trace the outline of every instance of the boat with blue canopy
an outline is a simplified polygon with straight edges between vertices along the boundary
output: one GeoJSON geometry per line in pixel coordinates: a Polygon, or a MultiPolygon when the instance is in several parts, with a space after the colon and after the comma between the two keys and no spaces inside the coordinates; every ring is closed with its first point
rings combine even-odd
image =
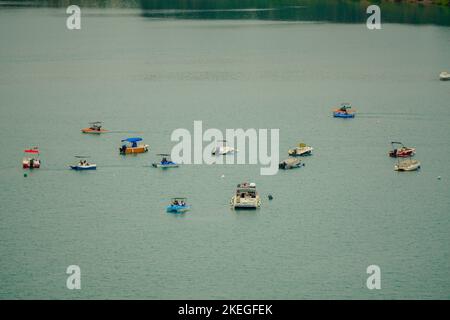
{"type": "Polygon", "coordinates": [[[127,138],[120,141],[124,143],[123,144],[119,149],[121,155],[130,154],[144,153],[148,151],[149,147],[149,145],[143,144],[138,144],[138,142],[142,141],[142,138],[138,137],[133,137],[131,138],[127,138]]]}
{"type": "Polygon", "coordinates": [[[154,163],[152,165],[153,167],[158,168],[174,168],[179,166],[179,165],[171,160],[169,154],[157,154],[157,156],[161,156],[162,158],[160,162],[154,163]]]}
{"type": "Polygon", "coordinates": [[[186,202],[187,198],[183,197],[176,197],[171,199],[172,200],[170,205],[166,207],[166,211],[169,213],[183,213],[189,210],[191,208],[190,207],[186,202]]]}

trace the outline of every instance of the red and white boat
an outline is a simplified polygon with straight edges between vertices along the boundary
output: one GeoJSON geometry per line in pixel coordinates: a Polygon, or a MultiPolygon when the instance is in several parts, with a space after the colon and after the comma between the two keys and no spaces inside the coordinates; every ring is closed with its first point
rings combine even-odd
{"type": "Polygon", "coordinates": [[[41,164],[39,157],[39,149],[36,147],[33,148],[24,150],[25,156],[23,159],[22,164],[24,169],[31,169],[40,168],[40,164],[41,164]]]}
{"type": "Polygon", "coordinates": [[[389,156],[392,157],[402,157],[402,158],[406,157],[410,157],[414,155],[416,150],[415,148],[407,147],[406,147],[400,142],[391,142],[391,144],[393,148],[393,150],[389,151],[389,156]],[[397,145],[401,145],[400,146],[399,148],[394,147],[397,145]]]}

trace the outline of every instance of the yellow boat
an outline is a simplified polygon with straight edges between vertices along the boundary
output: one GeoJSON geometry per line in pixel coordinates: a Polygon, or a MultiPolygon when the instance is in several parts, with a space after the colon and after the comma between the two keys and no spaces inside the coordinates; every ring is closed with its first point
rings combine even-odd
{"type": "Polygon", "coordinates": [[[143,144],[139,144],[138,146],[137,142],[142,141],[142,138],[128,138],[120,141],[125,143],[119,148],[120,154],[133,154],[144,153],[148,151],[149,149],[149,145],[143,144]]]}

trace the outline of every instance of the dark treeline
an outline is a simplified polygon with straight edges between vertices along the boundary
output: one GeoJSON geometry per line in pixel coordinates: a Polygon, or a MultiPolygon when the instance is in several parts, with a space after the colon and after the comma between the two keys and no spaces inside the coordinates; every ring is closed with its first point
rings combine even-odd
{"type": "Polygon", "coordinates": [[[82,7],[111,8],[141,8],[143,16],[151,18],[205,19],[254,19],[284,21],[324,21],[348,23],[357,23],[364,22],[367,18],[366,9],[368,5],[372,3],[380,5],[382,12],[382,23],[434,24],[441,25],[450,25],[450,13],[449,0],[425,0],[421,1],[407,0],[377,0],[366,1],[354,0],[80,0],[76,1],[70,0],[58,0],[36,1],[25,0],[14,2],[29,5],[57,7],[65,7],[71,4],[76,4],[82,7]],[[432,5],[433,2],[442,5],[432,5]]]}

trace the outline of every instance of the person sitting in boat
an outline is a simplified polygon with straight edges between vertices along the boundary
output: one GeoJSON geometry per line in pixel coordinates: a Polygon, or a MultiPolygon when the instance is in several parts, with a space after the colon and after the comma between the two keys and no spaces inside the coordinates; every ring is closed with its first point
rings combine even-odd
{"type": "Polygon", "coordinates": [[[127,148],[125,144],[121,146],[123,147],[119,148],[121,149],[119,150],[123,153],[125,153],[126,149],[127,148]]]}
{"type": "Polygon", "coordinates": [[[163,157],[161,161],[161,163],[166,164],[168,162],[166,157],[163,157]]]}

